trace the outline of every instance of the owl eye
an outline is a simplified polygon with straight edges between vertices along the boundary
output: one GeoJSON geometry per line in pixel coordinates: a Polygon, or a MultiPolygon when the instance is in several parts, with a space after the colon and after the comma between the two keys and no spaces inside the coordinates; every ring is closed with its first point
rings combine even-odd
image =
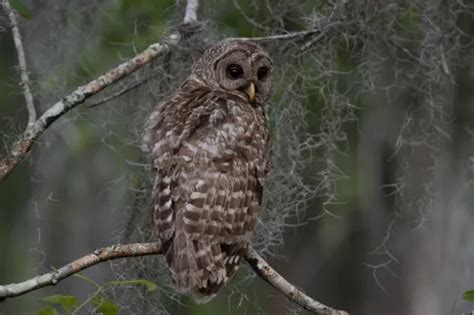
{"type": "Polygon", "coordinates": [[[241,66],[236,64],[232,64],[227,67],[227,76],[231,79],[235,80],[241,78],[243,75],[243,70],[241,66]]]}
{"type": "Polygon", "coordinates": [[[265,66],[261,66],[257,71],[257,76],[258,80],[263,81],[267,78],[269,69],[265,66]]]}

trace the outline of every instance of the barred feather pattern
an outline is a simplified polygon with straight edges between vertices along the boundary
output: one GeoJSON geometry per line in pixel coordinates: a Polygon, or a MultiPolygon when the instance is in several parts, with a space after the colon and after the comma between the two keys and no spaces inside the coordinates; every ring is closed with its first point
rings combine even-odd
{"type": "Polygon", "coordinates": [[[257,103],[251,104],[248,99],[239,94],[212,87],[201,80],[191,77],[173,94],[159,104],[147,123],[144,141],[144,149],[148,154],[157,172],[154,188],[154,217],[157,234],[161,242],[174,285],[179,292],[191,295],[198,302],[207,302],[235,275],[249,243],[249,237],[255,227],[257,214],[261,206],[263,185],[268,169],[268,140],[267,118],[263,104],[257,103]]]}

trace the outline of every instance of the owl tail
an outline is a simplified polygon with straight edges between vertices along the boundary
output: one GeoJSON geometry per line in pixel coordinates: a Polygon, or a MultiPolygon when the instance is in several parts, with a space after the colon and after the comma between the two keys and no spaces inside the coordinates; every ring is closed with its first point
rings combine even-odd
{"type": "Polygon", "coordinates": [[[203,241],[191,240],[183,233],[178,233],[172,241],[169,248],[165,252],[166,258],[169,265],[174,286],[178,292],[190,295],[196,303],[206,303],[213,299],[218,291],[229,279],[227,275],[225,266],[223,260],[223,254],[219,244],[212,244],[208,241],[203,241]]]}

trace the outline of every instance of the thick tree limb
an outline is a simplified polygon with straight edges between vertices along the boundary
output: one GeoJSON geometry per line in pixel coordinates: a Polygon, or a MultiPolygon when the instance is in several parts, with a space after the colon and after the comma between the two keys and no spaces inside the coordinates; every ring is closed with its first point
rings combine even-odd
{"type": "Polygon", "coordinates": [[[20,74],[21,83],[28,113],[28,126],[34,123],[36,119],[36,112],[34,104],[33,95],[31,89],[28,70],[27,68],[25,55],[22,38],[19,28],[19,22],[18,15],[7,0],[2,0],[1,2],[2,6],[8,17],[12,32],[14,43],[17,51],[18,63],[20,74]]]}
{"type": "MultiPolygon", "coordinates": [[[[170,50],[170,48],[178,44],[180,37],[179,32],[174,32],[158,43],[152,44],[145,50],[133,58],[123,63],[96,79],[78,88],[48,109],[38,120],[34,120],[28,126],[24,133],[19,136],[10,149],[7,156],[0,161],[0,182],[2,182],[23,160],[29,152],[33,143],[54,121],[67,112],[83,102],[90,97],[100,92],[111,85],[149,63],[154,59],[170,50]]],[[[183,23],[192,25],[197,23],[197,12],[199,0],[188,0],[183,23]]],[[[8,0],[0,0],[5,8],[6,12],[11,12],[15,16],[13,9],[9,5],[8,0]]],[[[19,37],[21,44],[21,37],[19,37]]]]}
{"type": "Polygon", "coordinates": [[[132,73],[141,67],[149,63],[154,59],[168,51],[179,42],[180,37],[179,33],[174,32],[163,40],[162,42],[153,44],[133,58],[123,63],[96,79],[78,88],[51,107],[33,123],[29,125],[24,133],[20,135],[11,148],[8,156],[0,161],[0,182],[4,180],[11,172],[25,157],[28,153],[34,141],[57,119],[87,99],[103,90],[107,87],[132,73]]]}
{"type": "Polygon", "coordinates": [[[287,297],[289,301],[300,306],[311,313],[319,315],[348,315],[347,312],[334,309],[319,302],[313,299],[290,283],[276,271],[251,247],[250,247],[245,256],[246,261],[259,276],[287,297]]]}
{"type": "MultiPolygon", "coordinates": [[[[113,259],[161,254],[161,247],[159,243],[137,243],[125,245],[115,245],[95,250],[94,252],[75,260],[57,270],[46,273],[32,278],[23,282],[4,285],[0,285],[0,301],[25,294],[32,291],[48,286],[52,286],[74,274],[97,264],[113,259]]],[[[339,311],[322,304],[308,296],[294,286],[285,279],[277,272],[251,247],[250,247],[245,257],[248,263],[259,276],[287,297],[293,303],[300,306],[316,315],[348,315],[343,311],[339,311]]]]}
{"type": "Polygon", "coordinates": [[[161,247],[159,243],[136,243],[125,245],[115,245],[99,249],[68,264],[57,270],[37,276],[23,282],[19,283],[4,285],[0,285],[0,301],[5,299],[22,295],[46,286],[51,286],[56,284],[60,281],[80,271],[100,263],[110,260],[120,258],[161,254],[161,247]]]}

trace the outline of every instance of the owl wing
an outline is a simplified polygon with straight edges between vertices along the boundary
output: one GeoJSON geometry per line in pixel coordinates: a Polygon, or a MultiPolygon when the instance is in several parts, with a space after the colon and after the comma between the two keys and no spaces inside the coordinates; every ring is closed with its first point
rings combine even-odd
{"type": "Polygon", "coordinates": [[[142,146],[142,150],[147,154],[157,172],[155,179],[153,191],[155,222],[158,236],[162,242],[169,241],[175,230],[175,203],[180,201],[178,197],[182,192],[178,182],[180,170],[186,163],[179,154],[184,139],[188,138],[193,131],[198,128],[200,117],[205,115],[205,109],[202,105],[206,103],[209,90],[205,89],[194,84],[185,84],[182,88],[159,103],[147,122],[142,146]]]}

